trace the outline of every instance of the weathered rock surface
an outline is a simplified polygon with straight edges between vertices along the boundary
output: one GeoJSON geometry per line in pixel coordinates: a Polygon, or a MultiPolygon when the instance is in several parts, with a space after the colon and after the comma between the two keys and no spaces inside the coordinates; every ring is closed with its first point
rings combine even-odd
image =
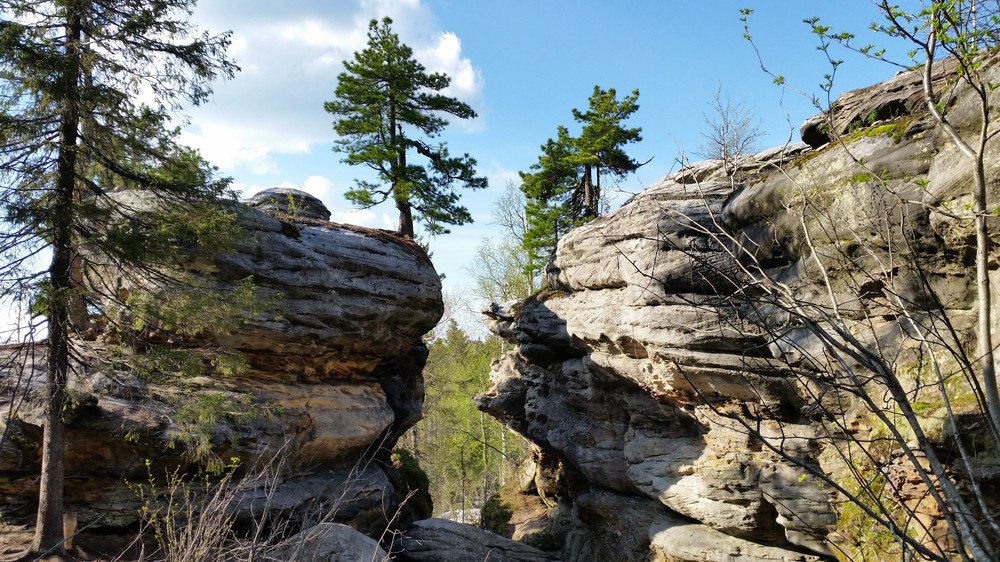
{"type": "MultiPolygon", "coordinates": [[[[629,561],[646,559],[650,551],[650,537],[648,532],[655,519],[666,516],[667,510],[656,501],[632,495],[620,494],[599,489],[591,489],[573,498],[571,509],[567,510],[568,501],[561,502],[559,508],[567,516],[565,544],[562,553],[563,559],[578,560],[629,561]]],[[[558,524],[551,530],[558,531],[558,524]]]]}
{"type": "Polygon", "coordinates": [[[265,212],[278,213],[294,218],[315,219],[328,222],[332,214],[319,199],[303,191],[294,188],[274,187],[262,191],[252,196],[246,201],[247,205],[261,210],[265,212]]]}
{"type": "Polygon", "coordinates": [[[702,525],[689,523],[669,516],[663,516],[652,523],[649,531],[651,547],[653,555],[648,559],[652,562],[819,562],[821,557],[774,547],[766,547],[750,541],[738,539],[702,525]]]}
{"type": "MultiPolygon", "coordinates": [[[[847,135],[856,130],[863,129],[874,123],[926,112],[926,107],[921,74],[913,72],[901,72],[891,79],[873,86],[849,91],[838,97],[832,109],[807,119],[800,129],[801,139],[815,149],[837,138],[847,135]]],[[[936,90],[940,91],[946,87],[946,81],[955,69],[955,59],[947,59],[935,65],[932,75],[932,82],[936,90]]],[[[922,126],[927,126],[926,120],[922,126]]]]}
{"type": "MultiPolygon", "coordinates": [[[[134,523],[141,500],[123,481],[141,483],[174,471],[194,475],[204,464],[191,461],[190,448],[199,445],[221,464],[238,457],[242,474],[265,470],[271,477],[267,488],[246,491],[241,502],[247,517],[259,516],[260,498],[270,493],[269,509],[301,515],[300,520],[336,511],[334,519],[371,533],[381,533],[401,499],[382,470],[396,438],[419,419],[423,396],[422,371],[427,352],[420,338],[437,323],[443,311],[440,280],[420,246],[387,232],[329,223],[309,216],[325,215],[302,193],[282,193],[299,214],[237,207],[239,221],[247,230],[236,251],[213,259],[214,276],[206,279],[224,289],[250,276],[269,307],[233,333],[174,338],[168,333],[154,334],[155,341],[199,358],[215,349],[237,350],[246,366],[227,377],[208,368],[197,376],[181,377],[164,366],[143,374],[131,368],[109,339],[76,342],[78,361],[69,380],[75,406],[67,416],[67,509],[79,512],[81,525],[97,521],[106,527],[134,523]]],[[[3,349],[5,358],[21,355],[24,360],[3,367],[4,410],[11,406],[13,415],[2,417],[7,434],[0,448],[0,501],[7,516],[31,519],[37,494],[35,478],[40,468],[41,389],[44,378],[45,347],[3,349]]],[[[127,291],[135,281],[105,273],[99,283],[127,291]]],[[[146,200],[143,193],[115,194],[140,209],[146,200]]]]}
{"type": "MultiPolygon", "coordinates": [[[[875,344],[899,366],[913,365],[917,357],[899,301],[918,319],[938,305],[963,341],[970,341],[975,293],[967,277],[973,242],[968,221],[954,221],[948,214],[968,203],[971,167],[929,123],[920,106],[919,79],[909,73],[876,87],[847,94],[839,104],[843,141],[814,151],[800,145],[771,150],[740,161],[732,180],[714,160],[691,165],[653,185],[610,214],[571,231],[562,238],[546,274],[548,288],[523,302],[492,305],[485,313],[490,330],[518,346],[494,365],[491,390],[477,397],[478,406],[533,441],[551,466],[562,466],[553,491],[579,522],[562,551],[565,560],[590,560],[596,551],[580,544],[618,541],[618,547],[602,550],[599,559],[714,560],[819,560],[843,548],[842,517],[836,493],[803,467],[815,467],[835,481],[847,473],[819,413],[844,418],[837,431],[864,432],[866,422],[854,413],[852,398],[821,382],[822,345],[802,327],[791,325],[747,271],[756,268],[805,301],[828,307],[836,298],[847,331],[875,344]],[[647,533],[642,540],[607,521],[617,513],[629,513],[627,527],[647,533]],[[627,497],[645,506],[626,509],[627,497]]],[[[951,115],[960,131],[971,134],[975,118],[967,95],[959,94],[951,115]]],[[[1000,178],[1000,149],[990,145],[988,176],[1000,178]]],[[[941,530],[940,512],[920,516],[928,528],[941,530]]],[[[807,122],[802,136],[815,147],[828,141],[809,138],[807,122]]],[[[919,502],[920,494],[911,488],[905,496],[919,502]]]]}
{"type": "Polygon", "coordinates": [[[268,553],[267,560],[278,562],[294,561],[299,562],[380,562],[389,560],[389,556],[374,539],[362,534],[347,526],[334,523],[322,523],[303,531],[283,541],[282,546],[268,553]]]}
{"type": "Polygon", "coordinates": [[[549,562],[557,559],[529,546],[472,526],[443,519],[427,519],[415,523],[404,535],[399,545],[401,551],[394,559],[404,562],[461,562],[485,560],[496,562],[549,562]]]}

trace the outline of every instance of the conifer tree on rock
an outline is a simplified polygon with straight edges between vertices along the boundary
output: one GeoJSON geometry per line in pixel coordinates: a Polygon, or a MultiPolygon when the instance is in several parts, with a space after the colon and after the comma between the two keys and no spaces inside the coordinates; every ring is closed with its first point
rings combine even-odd
{"type": "Polygon", "coordinates": [[[602,176],[610,176],[620,179],[644,165],[625,153],[625,145],[641,141],[641,127],[627,128],[623,122],[638,110],[638,89],[619,101],[615,88],[605,90],[595,85],[587,111],[572,110],[574,119],[583,125],[579,137],[572,137],[566,127],[560,126],[555,139],[550,139],[541,147],[542,153],[528,173],[521,172],[522,190],[526,199],[527,232],[523,244],[530,255],[531,269],[541,270],[555,250],[558,239],[571,228],[600,216],[602,176]]]}
{"type": "Polygon", "coordinates": [[[198,34],[188,21],[195,0],[54,0],[50,1],[2,0],[0,4],[0,214],[0,299],[7,302],[32,292],[33,310],[44,319],[47,332],[47,383],[38,515],[32,550],[36,553],[63,550],[64,418],[73,334],[86,315],[100,306],[101,298],[87,299],[83,278],[88,272],[87,255],[100,255],[119,268],[151,266],[157,272],[203,242],[230,217],[218,203],[229,182],[212,180],[214,170],[193,151],[176,144],[177,133],[170,121],[171,112],[188,103],[197,104],[207,99],[213,79],[232,76],[237,67],[225,57],[230,35],[198,34]],[[140,188],[155,195],[163,212],[127,210],[110,192],[140,188]],[[29,261],[47,247],[52,259],[45,271],[35,271],[29,261]]]}
{"type": "Polygon", "coordinates": [[[589,101],[589,108],[585,113],[573,108],[574,119],[583,125],[580,136],[575,139],[576,153],[572,160],[580,170],[579,186],[574,195],[575,202],[574,206],[580,216],[588,221],[600,215],[599,208],[602,175],[610,175],[619,179],[639,168],[641,164],[624,152],[624,145],[641,141],[641,128],[626,128],[622,123],[638,110],[638,90],[633,90],[631,94],[618,101],[614,87],[605,91],[596,85],[589,101]]]}
{"type": "Polygon", "coordinates": [[[380,22],[373,19],[369,25],[367,48],[354,54],[354,61],[344,61],[345,71],[339,74],[335,100],[325,103],[324,108],[335,117],[334,128],[340,138],[333,150],[346,154],[343,161],[350,165],[364,165],[375,171],[380,183],[358,180],[355,188],[345,194],[348,199],[362,208],[371,207],[392,198],[400,214],[398,232],[405,236],[414,237],[414,210],[431,234],[448,233],[446,225],[458,225],[473,222],[469,211],[459,204],[460,195],[453,188],[455,182],[468,189],[486,188],[486,177],[476,176],[476,161],[467,154],[459,157],[451,157],[445,143],[431,143],[449,123],[442,115],[452,115],[461,119],[475,118],[477,113],[467,104],[439,92],[449,86],[451,78],[441,73],[428,74],[424,66],[414,59],[412,49],[401,42],[391,29],[392,19],[385,18],[380,22]],[[415,153],[428,161],[425,165],[412,164],[407,157],[415,153]]]}
{"type": "Polygon", "coordinates": [[[530,267],[537,271],[542,270],[554,251],[558,239],[577,223],[581,216],[572,212],[570,201],[578,185],[577,168],[571,161],[574,151],[567,129],[560,125],[556,139],[549,139],[542,147],[538,162],[532,165],[529,172],[520,172],[522,190],[525,196],[525,212],[527,227],[522,243],[529,256],[530,267]]]}

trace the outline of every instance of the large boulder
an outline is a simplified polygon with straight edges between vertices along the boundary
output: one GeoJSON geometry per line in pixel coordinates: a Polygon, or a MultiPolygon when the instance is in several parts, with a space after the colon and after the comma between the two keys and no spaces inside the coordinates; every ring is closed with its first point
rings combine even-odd
{"type": "Polygon", "coordinates": [[[497,562],[554,562],[558,559],[534,548],[473,526],[443,519],[428,519],[415,522],[403,536],[398,546],[398,554],[394,551],[395,559],[404,562],[460,562],[486,560],[497,562]]]}
{"type": "MultiPolygon", "coordinates": [[[[926,101],[923,84],[923,69],[901,72],[891,79],[872,86],[849,91],[839,96],[829,109],[806,120],[799,129],[802,141],[815,148],[822,146],[834,139],[840,139],[856,131],[865,129],[875,123],[926,112],[926,101]]],[[[947,88],[947,80],[954,75],[957,59],[949,58],[936,63],[932,71],[932,83],[937,91],[947,88]]]]}
{"type": "Polygon", "coordinates": [[[321,523],[284,540],[279,547],[267,553],[267,560],[278,562],[294,561],[299,562],[381,562],[389,560],[389,556],[374,539],[362,534],[347,526],[334,523],[321,523]]]}
{"type": "MultiPolygon", "coordinates": [[[[152,347],[202,362],[199,374],[183,376],[163,363],[147,362],[141,371],[113,338],[103,336],[74,342],[74,363],[69,384],[72,403],[66,418],[67,509],[80,513],[80,523],[122,527],[135,522],[142,499],[125,483],[163,482],[164,473],[192,476],[206,469],[220,469],[237,459],[236,479],[255,476],[269,489],[255,488],[239,503],[259,515],[253,494],[268,496],[271,509],[289,513],[315,512],[336,506],[336,520],[379,534],[401,498],[383,472],[396,439],[419,419],[423,398],[422,369],[428,353],[420,338],[436,324],[443,311],[440,279],[420,246],[389,232],[337,224],[280,209],[266,212],[239,204],[233,208],[245,233],[233,252],[214,257],[201,282],[225,290],[250,277],[267,307],[234,332],[176,336],[165,330],[149,333],[152,347]],[[213,350],[237,351],[241,366],[224,376],[203,358],[213,350]]],[[[38,345],[4,347],[0,377],[16,398],[0,421],[5,437],[0,445],[0,502],[7,517],[30,519],[37,497],[46,347],[38,345]]],[[[145,280],[102,267],[100,256],[93,256],[97,275],[91,282],[127,293],[145,280]]],[[[154,204],[143,191],[111,194],[132,209],[154,204]]],[[[311,208],[303,197],[296,209],[311,208]]]]}
{"type": "MultiPolygon", "coordinates": [[[[650,533],[649,555],[658,560],[713,560],[737,552],[746,560],[811,560],[858,548],[857,523],[831,484],[858,489],[858,465],[845,459],[843,443],[880,432],[856,393],[869,390],[879,407],[893,409],[879,381],[843,387],[820,340],[802,325],[805,312],[780,307],[791,299],[834,316],[844,332],[875,349],[900,370],[902,385],[917,402],[935,391],[921,380],[922,343],[913,328],[948,318],[947,337],[972,346],[975,292],[967,274],[974,246],[970,220],[955,220],[957,210],[970,207],[971,166],[924,114],[917,76],[909,73],[872,88],[844,94],[834,126],[843,138],[816,151],[796,144],[740,159],[732,175],[717,160],[692,164],[648,187],[617,210],[566,233],[546,271],[545,289],[522,302],[493,305],[485,312],[490,329],[516,346],[493,365],[491,389],[477,397],[478,406],[530,440],[566,474],[548,477],[563,484],[554,490],[583,522],[614,516],[594,497],[627,497],[654,502],[660,508],[631,519],[650,533]],[[726,540],[725,548],[709,548],[708,542],[726,540]]],[[[903,467],[909,461],[881,452],[868,461],[897,478],[895,493],[917,506],[915,489],[928,490],[903,467]]],[[[974,98],[959,86],[950,115],[959,134],[975,135],[974,98]]],[[[942,514],[924,504],[917,505],[920,533],[941,541],[932,548],[949,549],[942,514]]],[[[605,525],[578,525],[573,545],[610,536],[605,525]]],[[[1000,178],[1000,149],[992,142],[987,148],[987,176],[1000,178]]],[[[563,557],[585,561],[588,550],[565,546],[563,557]]],[[[937,422],[937,445],[948,448],[949,430],[937,422]]],[[[840,368],[860,369],[860,364],[846,352],[840,368]]],[[[631,534],[621,533],[620,545],[639,545],[631,534]]]]}
{"type": "Polygon", "coordinates": [[[245,201],[247,205],[269,213],[285,215],[291,218],[301,218],[328,221],[331,216],[331,212],[318,198],[304,191],[292,188],[282,187],[273,187],[258,192],[245,201]]]}
{"type": "Polygon", "coordinates": [[[649,536],[652,554],[649,558],[650,562],[819,562],[823,559],[817,556],[781,548],[763,546],[753,542],[732,537],[703,525],[695,524],[668,515],[659,517],[649,526],[649,536]]]}

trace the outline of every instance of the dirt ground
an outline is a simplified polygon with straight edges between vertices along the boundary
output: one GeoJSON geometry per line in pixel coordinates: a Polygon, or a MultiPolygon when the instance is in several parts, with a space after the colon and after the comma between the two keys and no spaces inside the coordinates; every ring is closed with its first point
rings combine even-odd
{"type": "Polygon", "coordinates": [[[26,562],[32,560],[43,562],[130,562],[139,560],[142,556],[142,550],[132,536],[91,534],[84,532],[73,538],[73,548],[64,556],[48,556],[41,559],[23,556],[32,543],[33,528],[0,524],[0,562],[26,562]]]}

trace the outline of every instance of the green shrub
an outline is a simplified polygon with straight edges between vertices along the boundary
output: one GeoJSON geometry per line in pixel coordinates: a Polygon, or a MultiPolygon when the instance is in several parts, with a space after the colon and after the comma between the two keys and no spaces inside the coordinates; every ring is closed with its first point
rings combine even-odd
{"type": "Polygon", "coordinates": [[[527,545],[542,551],[551,553],[561,551],[565,544],[566,534],[557,533],[547,529],[526,538],[523,542],[527,545]]]}
{"type": "Polygon", "coordinates": [[[410,497],[407,504],[417,520],[429,518],[433,515],[433,501],[429,491],[429,479],[426,473],[420,466],[417,460],[409,450],[398,448],[393,451],[391,459],[394,468],[399,472],[404,489],[398,491],[410,497]]]}
{"type": "Polygon", "coordinates": [[[487,499],[481,510],[480,522],[480,527],[500,535],[507,536],[510,522],[513,512],[513,507],[498,494],[494,494],[487,499]]]}

